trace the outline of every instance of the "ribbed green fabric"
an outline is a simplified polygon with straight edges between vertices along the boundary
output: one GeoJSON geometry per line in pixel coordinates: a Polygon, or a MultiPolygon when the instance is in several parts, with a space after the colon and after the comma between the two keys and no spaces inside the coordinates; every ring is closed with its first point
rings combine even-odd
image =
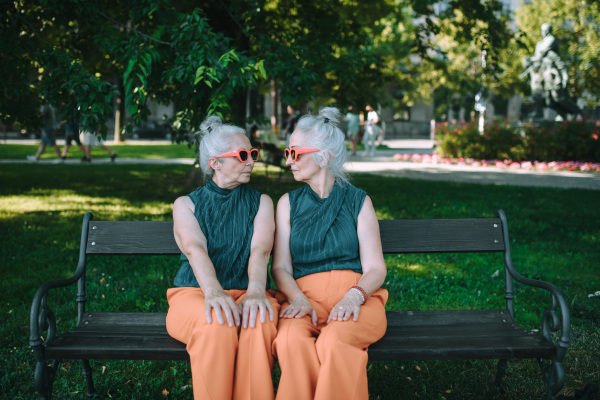
{"type": "Polygon", "coordinates": [[[351,270],[362,274],[362,267],[360,262],[357,232],[357,219],[367,194],[364,190],[358,189],[348,184],[341,185],[335,184],[330,195],[323,200],[307,185],[289,193],[291,234],[290,239],[290,249],[292,258],[294,278],[297,279],[303,276],[315,273],[333,270],[351,270]]]}
{"type": "MultiPolygon", "coordinates": [[[[195,206],[195,216],[207,240],[208,254],[214,266],[218,280],[224,289],[248,289],[248,262],[253,231],[253,225],[260,203],[260,193],[248,186],[243,184],[232,190],[220,188],[211,180],[204,186],[197,189],[188,195],[191,199],[195,206]]],[[[181,258],[183,262],[173,284],[178,287],[199,287],[189,262],[182,252],[181,258]]]]}

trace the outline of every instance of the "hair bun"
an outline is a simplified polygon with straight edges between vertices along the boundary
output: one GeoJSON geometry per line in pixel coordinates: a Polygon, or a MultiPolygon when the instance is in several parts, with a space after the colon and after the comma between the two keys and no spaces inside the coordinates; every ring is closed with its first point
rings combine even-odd
{"type": "Polygon", "coordinates": [[[322,121],[335,127],[338,127],[341,119],[341,114],[338,108],[334,107],[324,107],[319,110],[319,114],[317,119],[322,121]]]}
{"type": "Polygon", "coordinates": [[[211,132],[215,129],[222,125],[223,125],[222,119],[219,116],[215,115],[211,115],[204,120],[201,125],[200,128],[202,135],[205,135],[211,132]]]}

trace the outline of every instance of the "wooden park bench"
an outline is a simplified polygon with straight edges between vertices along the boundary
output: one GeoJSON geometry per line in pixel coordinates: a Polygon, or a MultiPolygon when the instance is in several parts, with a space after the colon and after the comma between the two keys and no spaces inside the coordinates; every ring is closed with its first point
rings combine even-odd
{"type": "MultiPolygon", "coordinates": [[[[554,286],[543,281],[525,278],[516,271],[511,259],[507,223],[504,211],[498,210],[496,218],[456,219],[382,220],[380,226],[383,249],[385,254],[498,252],[498,268],[502,263],[505,280],[505,308],[488,310],[387,311],[388,327],[384,337],[369,348],[369,360],[448,360],[499,359],[495,384],[499,388],[509,359],[538,359],[548,398],[553,400],[564,384],[563,360],[570,343],[570,315],[564,295],[554,286]],[[548,303],[539,332],[526,330],[516,322],[514,310],[515,282],[548,291],[548,303]]],[[[86,308],[86,269],[88,258],[106,255],[168,255],[179,256],[180,252],[174,240],[172,222],[152,221],[93,221],[91,212],[84,216],[78,267],[71,278],[46,283],[37,290],[31,309],[30,342],[36,359],[35,378],[36,388],[43,398],[50,399],[54,377],[58,370],[59,359],[82,359],[89,397],[95,392],[89,359],[142,360],[189,360],[185,345],[170,337],[165,328],[165,313],[151,312],[99,312],[92,306],[86,308]],[[76,284],[78,288],[77,301],[78,311],[76,328],[66,332],[60,331],[53,313],[46,300],[50,289],[76,284]],[[41,339],[45,330],[46,340],[41,339]]],[[[179,258],[174,258],[174,265],[179,265],[179,258]]]]}

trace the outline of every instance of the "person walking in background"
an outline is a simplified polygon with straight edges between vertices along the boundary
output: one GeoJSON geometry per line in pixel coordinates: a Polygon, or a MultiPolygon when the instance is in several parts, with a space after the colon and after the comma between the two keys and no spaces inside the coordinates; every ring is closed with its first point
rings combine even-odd
{"type": "Polygon", "coordinates": [[[82,162],[86,160],[86,151],[80,140],[79,123],[79,118],[78,109],[76,108],[71,111],[67,118],[60,123],[65,126],[65,144],[63,148],[62,155],[62,159],[66,161],[69,149],[73,141],[77,145],[84,155],[82,162]]]}
{"type": "Polygon", "coordinates": [[[347,123],[347,138],[351,143],[351,154],[356,156],[356,149],[359,135],[360,125],[360,118],[359,114],[354,113],[353,106],[348,106],[348,112],[345,116],[345,120],[347,123]]]}
{"type": "Polygon", "coordinates": [[[56,143],[55,132],[56,123],[54,109],[50,104],[43,104],[40,109],[43,124],[41,130],[41,138],[40,145],[36,154],[37,155],[29,155],[25,158],[32,162],[38,162],[41,156],[45,151],[47,146],[53,146],[58,158],[53,163],[59,163],[63,162],[60,149],[56,143]]]}
{"type": "Polygon", "coordinates": [[[88,131],[83,131],[84,154],[84,158],[82,158],[82,162],[91,162],[91,150],[92,146],[99,146],[106,151],[107,151],[110,156],[111,162],[114,162],[117,156],[117,154],[112,151],[105,143],[103,139],[97,137],[95,133],[88,131]]]}
{"type": "Polygon", "coordinates": [[[287,107],[288,118],[285,126],[283,131],[285,136],[284,138],[286,145],[289,141],[289,138],[292,133],[293,132],[300,117],[300,111],[294,109],[290,104],[287,107]]]}
{"type": "Polygon", "coordinates": [[[367,105],[366,109],[368,113],[367,116],[366,127],[364,137],[365,152],[365,156],[375,156],[376,141],[379,136],[379,128],[377,125],[379,122],[379,117],[376,111],[369,105],[367,105]]]}

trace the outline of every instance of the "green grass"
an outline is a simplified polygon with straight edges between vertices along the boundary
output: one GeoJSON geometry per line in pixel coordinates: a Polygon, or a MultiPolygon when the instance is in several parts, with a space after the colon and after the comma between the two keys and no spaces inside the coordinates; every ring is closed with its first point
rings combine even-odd
{"type": "MultiPolygon", "coordinates": [[[[82,168],[72,165],[7,165],[0,167],[0,246],[2,298],[0,336],[0,399],[35,399],[33,383],[33,356],[28,345],[29,308],[36,289],[45,281],[71,276],[77,262],[82,214],[91,210],[98,220],[170,220],[173,199],[194,190],[185,183],[191,167],[183,165],[104,165],[100,168],[82,168]]],[[[523,275],[548,281],[559,287],[567,296],[572,314],[572,345],[565,362],[567,378],[564,393],[571,395],[587,383],[600,381],[600,298],[587,296],[600,289],[600,228],[599,193],[594,191],[478,185],[408,180],[357,174],[352,182],[371,194],[379,219],[491,217],[497,208],[505,209],[508,217],[514,263],[523,275]]],[[[475,255],[386,256],[389,273],[385,286],[391,293],[387,309],[488,308],[502,306],[502,278],[493,276],[502,265],[497,256],[475,255]]],[[[493,360],[446,362],[371,362],[368,368],[371,399],[496,399],[492,384],[496,368],[493,360]]],[[[165,294],[180,264],[176,257],[89,259],[88,280],[88,308],[99,311],[166,311],[165,294]]],[[[181,362],[115,361],[93,361],[96,387],[102,398],[125,399],[192,399],[189,364],[181,362]]],[[[541,399],[545,397],[539,369],[534,359],[510,362],[505,379],[506,399],[541,399]]],[[[527,327],[540,328],[540,316],[549,300],[544,292],[518,288],[515,307],[518,321],[527,327]]],[[[58,399],[83,399],[85,387],[77,361],[64,359],[59,368],[53,395],[58,399]]],[[[276,200],[283,194],[300,186],[287,173],[279,184],[259,166],[253,176],[252,185],[276,200]]],[[[75,288],[55,291],[47,299],[62,326],[73,326],[75,288]]],[[[147,154],[135,145],[139,158],[165,152],[151,146],[147,154]]]]}
{"type": "MultiPolygon", "coordinates": [[[[185,144],[170,144],[166,145],[156,144],[124,144],[114,145],[110,143],[105,144],[122,158],[141,158],[156,159],[179,158],[195,158],[194,149],[185,144]]],[[[39,147],[39,144],[0,144],[0,159],[24,159],[28,155],[35,155],[39,147]]],[[[108,153],[100,147],[94,146],[91,155],[92,159],[99,158],[109,158],[108,153]]],[[[79,159],[83,157],[83,152],[75,145],[69,148],[68,158],[79,159]]],[[[41,159],[52,159],[56,158],[56,154],[53,148],[47,147],[41,159]]],[[[62,142],[58,142],[62,152],[62,142]]]]}

